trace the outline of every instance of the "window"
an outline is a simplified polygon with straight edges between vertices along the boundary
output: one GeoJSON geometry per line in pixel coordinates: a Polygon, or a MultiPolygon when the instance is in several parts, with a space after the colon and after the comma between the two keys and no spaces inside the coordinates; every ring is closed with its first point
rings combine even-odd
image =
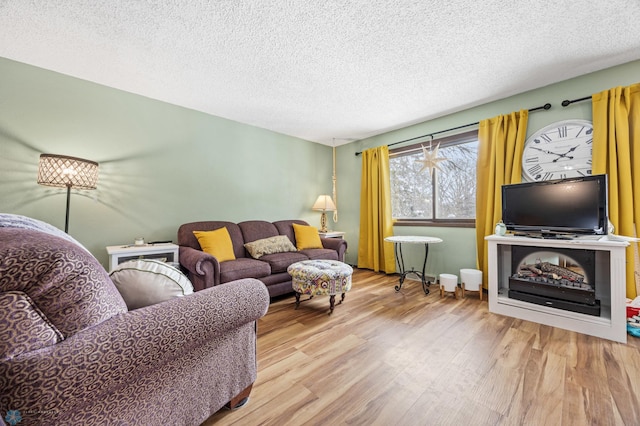
{"type": "Polygon", "coordinates": [[[478,147],[477,130],[390,150],[390,179],[393,217],[398,225],[408,225],[412,224],[427,225],[432,224],[440,226],[473,226],[475,222],[476,170],[478,147]],[[419,172],[423,165],[417,161],[424,159],[422,147],[434,149],[440,144],[437,156],[448,160],[437,163],[441,170],[435,169],[432,175],[426,170],[419,172]]]}

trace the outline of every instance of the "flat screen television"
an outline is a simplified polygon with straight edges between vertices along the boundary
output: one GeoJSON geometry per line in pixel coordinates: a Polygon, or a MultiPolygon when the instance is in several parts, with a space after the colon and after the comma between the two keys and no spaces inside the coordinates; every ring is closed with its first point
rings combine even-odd
{"type": "Polygon", "coordinates": [[[608,227],[607,206],[607,175],[592,175],[583,177],[502,185],[502,220],[508,230],[532,236],[552,237],[560,237],[573,234],[578,235],[606,235],[608,227]]]}

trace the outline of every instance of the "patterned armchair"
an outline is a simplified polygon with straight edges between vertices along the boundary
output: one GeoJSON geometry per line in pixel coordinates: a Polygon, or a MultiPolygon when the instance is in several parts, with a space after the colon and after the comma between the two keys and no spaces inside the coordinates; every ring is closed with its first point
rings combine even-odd
{"type": "Polygon", "coordinates": [[[135,310],[129,311],[107,273],[91,254],[72,241],[37,230],[0,227],[0,418],[10,424],[47,425],[59,424],[72,425],[198,425],[226,404],[247,396],[256,377],[256,344],[255,321],[267,312],[269,301],[267,290],[260,281],[250,279],[234,282],[135,310]]]}

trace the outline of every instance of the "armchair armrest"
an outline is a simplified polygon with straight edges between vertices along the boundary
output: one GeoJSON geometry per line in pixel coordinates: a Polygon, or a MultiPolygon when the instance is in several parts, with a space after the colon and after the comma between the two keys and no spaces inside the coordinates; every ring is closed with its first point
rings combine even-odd
{"type": "MultiPolygon", "coordinates": [[[[269,305],[268,290],[259,280],[245,279],[218,286],[165,302],[117,315],[95,326],[82,330],[64,341],[46,348],[24,353],[14,358],[2,360],[0,364],[0,396],[5,404],[16,409],[24,408],[23,419],[30,424],[49,424],[64,423],[65,415],[94,406],[137,384],[144,383],[168,365],[176,365],[177,360],[204,359],[208,354],[205,348],[218,341],[222,348],[245,347],[250,343],[241,341],[229,347],[229,339],[237,339],[241,329],[250,332],[247,338],[255,339],[254,322],[265,314],[269,305]],[[51,413],[46,422],[35,413],[46,413],[51,413]]],[[[187,365],[180,368],[192,368],[187,360],[187,365]]]]}
{"type": "Polygon", "coordinates": [[[347,244],[346,240],[338,238],[320,238],[324,248],[331,249],[335,250],[338,254],[338,259],[343,262],[347,248],[347,244]]]}
{"type": "Polygon", "coordinates": [[[215,257],[205,252],[186,246],[179,246],[179,261],[183,268],[187,270],[188,276],[192,283],[195,291],[198,291],[215,286],[220,284],[220,264],[215,257]]]}

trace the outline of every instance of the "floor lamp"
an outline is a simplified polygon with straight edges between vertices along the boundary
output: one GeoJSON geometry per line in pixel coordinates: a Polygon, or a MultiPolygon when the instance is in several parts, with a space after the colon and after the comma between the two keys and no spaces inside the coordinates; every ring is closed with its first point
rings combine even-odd
{"type": "Polygon", "coordinates": [[[64,231],[68,233],[70,198],[71,188],[82,189],[96,189],[98,174],[98,163],[89,160],[68,156],[49,154],[40,154],[37,183],[45,186],[62,187],[67,187],[67,192],[65,226],[64,231]]]}

